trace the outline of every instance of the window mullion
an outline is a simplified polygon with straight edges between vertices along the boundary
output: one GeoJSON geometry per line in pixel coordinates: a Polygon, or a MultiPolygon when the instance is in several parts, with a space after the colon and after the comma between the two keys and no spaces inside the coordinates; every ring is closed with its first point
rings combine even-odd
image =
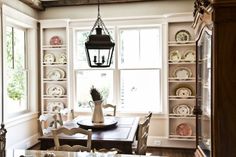
{"type": "Polygon", "coordinates": [[[12,43],[11,42],[12,46],[12,69],[14,69],[14,61],[15,63],[14,58],[15,46],[14,41],[15,43],[14,39],[15,35],[14,32],[14,28],[13,26],[11,31],[12,33],[12,41],[11,39],[12,43]]]}
{"type": "Polygon", "coordinates": [[[141,59],[141,43],[140,45],[141,41],[141,33],[140,35],[141,30],[140,29],[138,30],[139,34],[139,62],[141,59]]]}

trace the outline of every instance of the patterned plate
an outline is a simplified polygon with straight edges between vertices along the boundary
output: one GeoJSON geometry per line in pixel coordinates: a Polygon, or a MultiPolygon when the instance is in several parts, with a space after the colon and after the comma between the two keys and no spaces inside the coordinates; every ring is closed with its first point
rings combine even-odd
{"type": "Polygon", "coordinates": [[[59,36],[55,36],[51,37],[50,41],[50,45],[61,45],[62,43],[62,41],[59,36]]]}
{"type": "Polygon", "coordinates": [[[181,55],[178,50],[172,50],[174,51],[170,51],[169,56],[169,60],[172,62],[179,62],[181,59],[181,55]]]}
{"type": "Polygon", "coordinates": [[[176,92],[176,96],[185,97],[191,96],[192,94],[192,93],[191,89],[190,89],[186,87],[181,87],[177,89],[176,92]]]}
{"type": "Polygon", "coordinates": [[[60,112],[60,110],[64,109],[64,105],[63,102],[55,101],[51,101],[53,102],[48,102],[47,105],[47,111],[54,112],[60,112]]]}
{"type": "Polygon", "coordinates": [[[60,97],[65,94],[65,91],[63,87],[59,85],[51,85],[53,86],[49,86],[47,89],[47,95],[53,96],[56,97],[60,97]]]}
{"type": "Polygon", "coordinates": [[[192,134],[192,129],[190,125],[186,123],[183,123],[179,124],[176,128],[176,134],[182,136],[191,136],[192,134]]]}
{"type": "Polygon", "coordinates": [[[177,78],[178,79],[187,79],[191,77],[192,75],[192,73],[190,69],[186,67],[177,67],[174,71],[173,77],[177,78]]]}
{"type": "Polygon", "coordinates": [[[64,78],[65,77],[65,73],[64,70],[63,70],[59,68],[55,68],[51,69],[47,75],[47,78],[51,80],[59,80],[64,78]]]}
{"type": "Polygon", "coordinates": [[[181,43],[185,43],[191,40],[191,36],[189,32],[186,30],[180,30],[176,33],[175,38],[176,42],[181,43]]]}
{"type": "Polygon", "coordinates": [[[51,64],[55,61],[55,57],[52,53],[48,53],[44,55],[44,62],[47,64],[51,64]]]}
{"type": "Polygon", "coordinates": [[[184,104],[179,104],[181,105],[177,105],[173,108],[173,112],[174,114],[183,115],[190,115],[192,112],[192,110],[188,105],[184,104]]]}
{"type": "Polygon", "coordinates": [[[63,64],[65,64],[67,62],[67,58],[65,53],[61,53],[57,59],[57,62],[63,64]]]}
{"type": "Polygon", "coordinates": [[[194,62],[196,57],[195,55],[195,51],[193,50],[188,50],[186,51],[185,52],[183,58],[185,61],[194,62]]]}

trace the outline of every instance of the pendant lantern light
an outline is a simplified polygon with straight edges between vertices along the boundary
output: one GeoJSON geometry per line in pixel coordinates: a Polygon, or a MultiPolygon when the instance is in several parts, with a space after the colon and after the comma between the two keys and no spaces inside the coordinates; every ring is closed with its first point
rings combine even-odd
{"type": "Polygon", "coordinates": [[[100,13],[100,5],[99,0],[98,1],[98,12],[97,19],[85,43],[86,54],[88,63],[90,67],[98,67],[96,68],[110,67],[112,60],[113,53],[115,44],[114,41],[110,35],[104,23],[101,18],[100,13]],[[91,34],[95,31],[93,30],[97,30],[94,32],[97,34],[91,34]]]}

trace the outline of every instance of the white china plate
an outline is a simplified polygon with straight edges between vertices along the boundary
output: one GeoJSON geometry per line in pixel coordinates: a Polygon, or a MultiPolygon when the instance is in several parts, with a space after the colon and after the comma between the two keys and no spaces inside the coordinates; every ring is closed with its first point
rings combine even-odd
{"type": "Polygon", "coordinates": [[[186,67],[178,67],[174,70],[173,77],[174,77],[178,79],[187,79],[191,77],[192,75],[192,73],[190,69],[186,67]]]}
{"type": "Polygon", "coordinates": [[[192,134],[192,129],[190,125],[186,123],[183,123],[179,124],[176,128],[176,134],[182,136],[191,136],[192,134]]]}
{"type": "Polygon", "coordinates": [[[47,64],[51,64],[55,61],[55,57],[52,53],[48,53],[44,55],[44,62],[47,64]]]}
{"type": "Polygon", "coordinates": [[[177,89],[176,92],[176,96],[185,97],[191,96],[192,94],[192,92],[189,88],[185,87],[181,87],[177,89]]]}
{"type": "Polygon", "coordinates": [[[173,108],[173,112],[174,114],[183,115],[190,115],[192,112],[191,106],[190,108],[188,105],[184,104],[179,104],[181,105],[177,105],[173,108]]]}
{"type": "Polygon", "coordinates": [[[185,52],[183,57],[184,61],[194,62],[196,58],[195,53],[195,51],[193,50],[189,50],[185,51],[185,52]]]}
{"type": "Polygon", "coordinates": [[[53,96],[56,97],[60,97],[65,94],[65,91],[63,87],[59,85],[51,85],[53,86],[49,86],[47,89],[47,95],[53,96]]]}
{"type": "Polygon", "coordinates": [[[180,30],[175,34],[175,38],[176,42],[183,43],[185,43],[191,40],[191,36],[189,32],[186,30],[180,30]]]}
{"type": "Polygon", "coordinates": [[[53,102],[48,102],[47,105],[47,111],[54,112],[60,112],[60,110],[64,109],[64,105],[63,102],[55,101],[51,101],[53,102]]]}
{"type": "Polygon", "coordinates": [[[67,58],[65,53],[62,53],[58,56],[57,61],[59,63],[65,64],[67,62],[67,58]]]}
{"type": "Polygon", "coordinates": [[[169,60],[172,62],[179,62],[181,59],[181,55],[178,50],[172,50],[171,52],[170,50],[169,56],[169,60]]]}
{"type": "Polygon", "coordinates": [[[56,80],[54,81],[62,79],[65,77],[65,73],[64,70],[63,70],[59,68],[53,68],[55,69],[51,69],[48,74],[47,77],[47,78],[51,80],[56,80]]]}

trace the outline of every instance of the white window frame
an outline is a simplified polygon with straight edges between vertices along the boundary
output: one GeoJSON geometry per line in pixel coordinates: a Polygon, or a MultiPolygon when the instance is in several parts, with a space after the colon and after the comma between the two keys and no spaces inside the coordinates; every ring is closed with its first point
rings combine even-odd
{"type": "MultiPolygon", "coordinates": [[[[33,118],[37,117],[38,112],[39,94],[39,88],[38,84],[39,74],[38,65],[39,59],[38,50],[37,25],[38,21],[35,19],[6,5],[2,5],[2,14],[3,29],[2,27],[3,33],[3,47],[2,51],[3,50],[2,54],[6,54],[6,26],[10,23],[26,29],[27,29],[27,33],[26,40],[27,47],[26,52],[28,52],[28,55],[26,55],[28,65],[26,70],[28,74],[28,103],[29,109],[27,112],[23,112],[20,114],[11,115],[7,115],[6,104],[3,104],[4,108],[2,109],[4,114],[3,119],[2,119],[7,126],[8,127],[13,126],[33,118]]],[[[4,102],[4,97],[2,97],[0,102],[4,102]]],[[[5,79],[4,76],[3,79],[5,79]]],[[[2,89],[2,84],[1,87],[2,89]]]]}
{"type": "MultiPolygon", "coordinates": [[[[126,28],[135,28],[137,27],[141,29],[142,28],[148,28],[146,27],[152,28],[159,27],[160,29],[160,40],[163,40],[165,37],[162,35],[166,33],[165,32],[163,25],[163,21],[161,19],[153,17],[149,17],[151,18],[136,18],[133,26],[129,24],[132,23],[133,19],[108,19],[105,23],[106,26],[109,26],[109,28],[114,28],[115,34],[115,40],[116,44],[113,56],[115,60],[115,64],[114,69],[110,68],[108,68],[114,70],[113,76],[114,80],[112,81],[116,82],[113,87],[114,101],[113,103],[119,105],[120,103],[120,72],[121,69],[118,69],[119,61],[118,55],[120,55],[118,51],[119,51],[118,44],[119,46],[119,29],[126,28]],[[120,25],[120,23],[124,23],[124,25],[120,25]]],[[[164,81],[166,73],[162,68],[166,66],[163,66],[165,62],[163,60],[164,56],[164,52],[163,45],[166,43],[162,42],[161,41],[160,45],[162,48],[160,71],[160,87],[161,85],[160,94],[160,106],[162,111],[154,114],[163,114],[166,112],[166,108],[163,102],[165,101],[166,95],[166,90],[164,90],[165,86],[167,88],[165,84],[162,84],[166,81],[164,81]]],[[[71,30],[72,30],[70,35],[72,36],[71,38],[73,41],[72,48],[73,46],[72,57],[75,52],[75,32],[78,30],[90,30],[91,28],[91,20],[80,20],[76,21],[76,20],[70,23],[70,25],[71,30]]],[[[74,85],[76,78],[76,71],[80,70],[74,67],[74,63],[71,69],[73,76],[72,83],[73,89],[74,87],[72,94],[72,102],[76,102],[75,94],[76,90],[74,85]]],[[[82,69],[85,70],[97,70],[93,68],[94,69],[82,69]]],[[[157,69],[155,68],[144,68],[147,69],[157,69]]],[[[125,111],[122,111],[121,114],[125,113],[125,111]]]]}

